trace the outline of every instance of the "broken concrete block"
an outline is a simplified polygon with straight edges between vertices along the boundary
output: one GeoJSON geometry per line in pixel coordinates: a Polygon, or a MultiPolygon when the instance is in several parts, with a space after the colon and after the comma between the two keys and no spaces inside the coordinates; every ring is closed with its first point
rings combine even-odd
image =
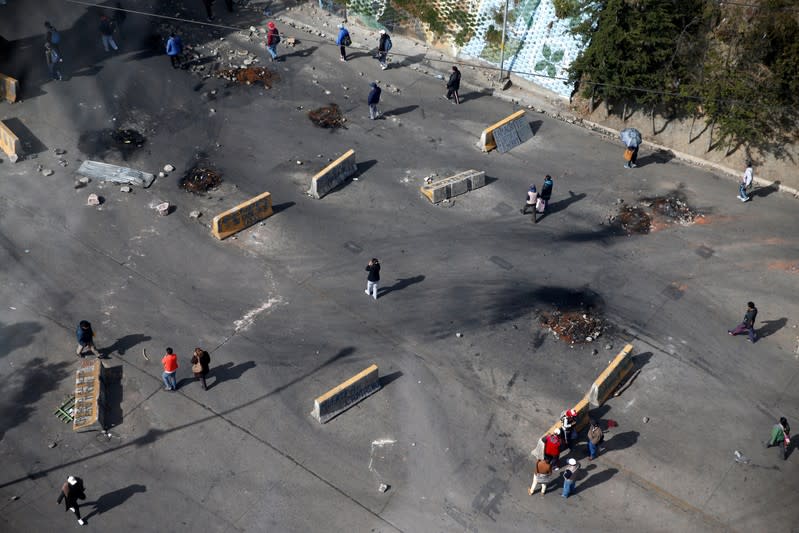
{"type": "Polygon", "coordinates": [[[189,217],[192,218],[197,219],[201,216],[201,212],[197,210],[194,210],[189,213],[189,217]]]}
{"type": "Polygon", "coordinates": [[[175,168],[173,165],[169,164],[166,165],[165,165],[163,170],[166,172],[172,172],[176,169],[175,168]]]}
{"type": "Polygon", "coordinates": [[[84,161],[78,169],[79,174],[114,183],[126,184],[145,187],[149,187],[155,179],[155,175],[128,168],[94,161],[84,161]]]}
{"type": "Polygon", "coordinates": [[[160,216],[165,216],[169,214],[170,206],[169,202],[164,202],[157,205],[156,208],[157,211],[160,216]]]}
{"type": "Polygon", "coordinates": [[[100,205],[100,199],[97,194],[90,194],[87,200],[87,205],[92,206],[96,206],[100,205]]]}
{"type": "Polygon", "coordinates": [[[41,171],[44,176],[50,176],[54,174],[54,171],[51,169],[45,169],[41,171]]]}
{"type": "Polygon", "coordinates": [[[130,186],[123,186],[120,188],[120,192],[129,193],[132,191],[132,190],[130,186]]]}

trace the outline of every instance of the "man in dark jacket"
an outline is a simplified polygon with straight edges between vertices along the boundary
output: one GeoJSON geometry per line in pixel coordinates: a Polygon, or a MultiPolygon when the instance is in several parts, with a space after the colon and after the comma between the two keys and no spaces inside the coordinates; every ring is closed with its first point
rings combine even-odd
{"type": "Polygon", "coordinates": [[[378,286],[380,278],[380,265],[377,258],[372,258],[367,265],[365,269],[368,272],[366,294],[372,296],[376,301],[378,290],[378,286]]]}
{"type": "Polygon", "coordinates": [[[541,214],[542,219],[552,194],[553,185],[553,180],[550,175],[546,175],[541,189],[536,207],[533,214],[533,220],[536,224],[538,221],[537,214],[541,214]]]}
{"type": "Polygon", "coordinates": [[[62,80],[62,75],[59,68],[59,63],[61,60],[60,56],[55,48],[48,41],[45,45],[45,51],[46,61],[51,77],[55,80],[62,80]]]}
{"type": "Polygon", "coordinates": [[[737,326],[732,330],[728,330],[728,333],[733,336],[746,332],[748,333],[749,342],[756,343],[755,326],[756,317],[758,312],[754,303],[750,301],[747,304],[747,309],[742,323],[737,326]]]}
{"type": "Polygon", "coordinates": [[[447,83],[447,92],[445,96],[446,99],[452,101],[454,96],[454,103],[459,104],[459,96],[458,92],[461,78],[461,74],[459,70],[456,66],[452,66],[452,72],[447,83]]]}
{"type": "Polygon", "coordinates": [[[115,28],[114,24],[109,17],[105,15],[101,15],[100,19],[99,30],[101,34],[102,43],[106,52],[108,52],[112,49],[117,52],[118,46],[114,40],[113,35],[115,28]]]}
{"type": "Polygon", "coordinates": [[[387,54],[392,46],[391,40],[389,36],[385,30],[380,30],[379,34],[380,34],[378,45],[378,55],[377,57],[382,69],[384,70],[388,68],[387,61],[387,54]]]}
{"type": "Polygon", "coordinates": [[[380,113],[378,107],[382,90],[375,81],[370,84],[371,88],[368,97],[367,102],[369,107],[370,119],[373,120],[377,119],[380,113]]]}
{"type": "Polygon", "coordinates": [[[76,334],[78,345],[76,352],[78,356],[83,357],[83,351],[87,348],[95,355],[99,358],[102,357],[98,350],[96,348],[93,340],[94,334],[90,322],[83,320],[79,322],[76,334]]]}
{"type": "Polygon", "coordinates": [[[76,516],[80,525],[84,525],[85,523],[80,514],[78,500],[86,499],[84,485],[82,479],[74,476],[69,476],[67,480],[62,486],[57,502],[65,501],[65,511],[72,511],[76,516]]]}

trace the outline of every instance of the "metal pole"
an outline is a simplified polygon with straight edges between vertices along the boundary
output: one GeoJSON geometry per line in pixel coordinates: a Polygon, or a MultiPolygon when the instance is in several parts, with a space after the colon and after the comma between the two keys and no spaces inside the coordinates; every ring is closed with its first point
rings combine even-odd
{"type": "Polygon", "coordinates": [[[503,79],[504,59],[506,31],[506,27],[508,10],[508,6],[509,0],[505,0],[502,32],[501,43],[501,50],[500,65],[499,76],[498,80],[500,81],[503,79]]]}

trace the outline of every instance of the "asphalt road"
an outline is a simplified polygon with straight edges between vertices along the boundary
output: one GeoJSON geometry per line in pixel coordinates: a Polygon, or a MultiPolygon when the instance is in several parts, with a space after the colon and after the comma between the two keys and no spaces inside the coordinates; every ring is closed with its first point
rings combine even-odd
{"type": "MultiPolygon", "coordinates": [[[[319,37],[282,27],[301,41],[285,61],[271,65],[258,42],[221,29],[187,30],[193,39],[224,39],[255,52],[281,75],[271,90],[231,85],[172,68],[155,47],[153,18],[128,15],[117,55],[105,56],[94,33],[96,13],[71,3],[18,4],[1,8],[0,33],[9,41],[3,69],[23,79],[23,102],[0,105],[0,115],[24,125],[31,157],[16,164],[0,162],[0,370],[0,449],[5,467],[0,480],[0,522],[4,531],[45,531],[75,522],[54,503],[61,483],[70,473],[86,479],[88,526],[127,531],[575,531],[790,531],[795,521],[796,454],[784,462],[761,444],[778,416],[797,421],[796,286],[799,265],[795,200],[762,189],[748,205],[737,201],[735,183],[644,151],[639,169],[624,170],[619,144],[538,114],[529,115],[536,136],[508,154],[482,154],[476,146],[480,129],[519,108],[469,89],[460,107],[442,100],[443,83],[430,74],[419,47],[395,38],[396,65],[384,72],[365,52],[372,35],[353,29],[360,56],[341,64],[336,47],[315,42],[319,37]],[[629,340],[642,373],[628,390],[593,414],[617,421],[597,462],[584,461],[574,498],[528,496],[535,439],[584,394],[607,362],[629,340]],[[51,414],[71,391],[75,367],[74,326],[80,319],[92,320],[109,367],[122,367],[111,435],[73,432],[51,414]],[[621,205],[676,192],[704,216],[700,225],[661,224],[649,235],[619,235],[607,222],[621,205]],[[309,416],[313,398],[374,362],[385,381],[381,391],[322,427],[309,416]],[[168,162],[178,169],[146,190],[123,193],[114,185],[73,186],[80,160],[95,158],[155,173],[168,162]],[[584,303],[614,327],[597,342],[570,347],[539,326],[539,312],[579,308],[584,303]],[[213,239],[207,226],[212,215],[264,190],[273,193],[276,215],[224,243],[213,239]],[[471,168],[486,170],[488,184],[444,206],[433,206],[417,192],[425,175],[444,175],[471,168]],[[311,175],[348,148],[355,148],[360,167],[358,178],[319,201],[306,196],[311,175]],[[67,81],[49,83],[38,53],[46,17],[65,33],[67,81]],[[551,212],[536,225],[518,213],[528,186],[548,173],[556,178],[551,212]],[[178,179],[197,161],[211,163],[224,175],[222,187],[202,197],[178,189],[178,179]],[[753,345],[724,333],[741,319],[748,299],[758,303],[761,340],[753,345]],[[333,101],[348,117],[345,130],[322,130],[306,119],[307,110],[333,101]],[[142,148],[123,154],[104,141],[104,129],[134,127],[148,139],[142,148]],[[196,345],[211,351],[213,371],[208,392],[190,378],[188,356],[196,345]],[[167,345],[180,355],[179,392],[164,393],[158,360],[167,345]],[[365,296],[365,263],[373,256],[382,260],[382,296],[375,302],[365,296]],[[384,85],[383,120],[369,121],[365,100],[371,79],[384,85]],[[177,207],[168,217],[158,217],[151,207],[164,200],[177,207]],[[99,208],[84,205],[90,192],[104,197],[99,208]],[[55,148],[66,149],[67,167],[58,165],[55,148]],[[746,465],[733,460],[736,449],[750,460],[746,465]],[[36,166],[55,169],[45,177],[36,166]]],[[[243,28],[260,20],[255,9],[220,19],[243,28]]],[[[307,11],[291,10],[287,16],[316,23],[307,11]]]]}

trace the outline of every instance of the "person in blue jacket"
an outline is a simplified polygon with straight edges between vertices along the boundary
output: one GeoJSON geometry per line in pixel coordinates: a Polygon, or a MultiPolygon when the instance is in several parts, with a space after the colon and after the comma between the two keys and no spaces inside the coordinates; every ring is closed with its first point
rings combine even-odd
{"type": "Polygon", "coordinates": [[[176,69],[180,67],[180,62],[179,57],[182,52],[182,42],[179,36],[173,35],[175,34],[170,34],[166,44],[166,52],[170,59],[172,67],[176,69]]]}
{"type": "Polygon", "coordinates": [[[343,24],[338,24],[339,32],[336,40],[336,44],[340,47],[340,59],[343,63],[347,61],[346,52],[346,47],[352,44],[350,35],[347,29],[343,24]]]}

